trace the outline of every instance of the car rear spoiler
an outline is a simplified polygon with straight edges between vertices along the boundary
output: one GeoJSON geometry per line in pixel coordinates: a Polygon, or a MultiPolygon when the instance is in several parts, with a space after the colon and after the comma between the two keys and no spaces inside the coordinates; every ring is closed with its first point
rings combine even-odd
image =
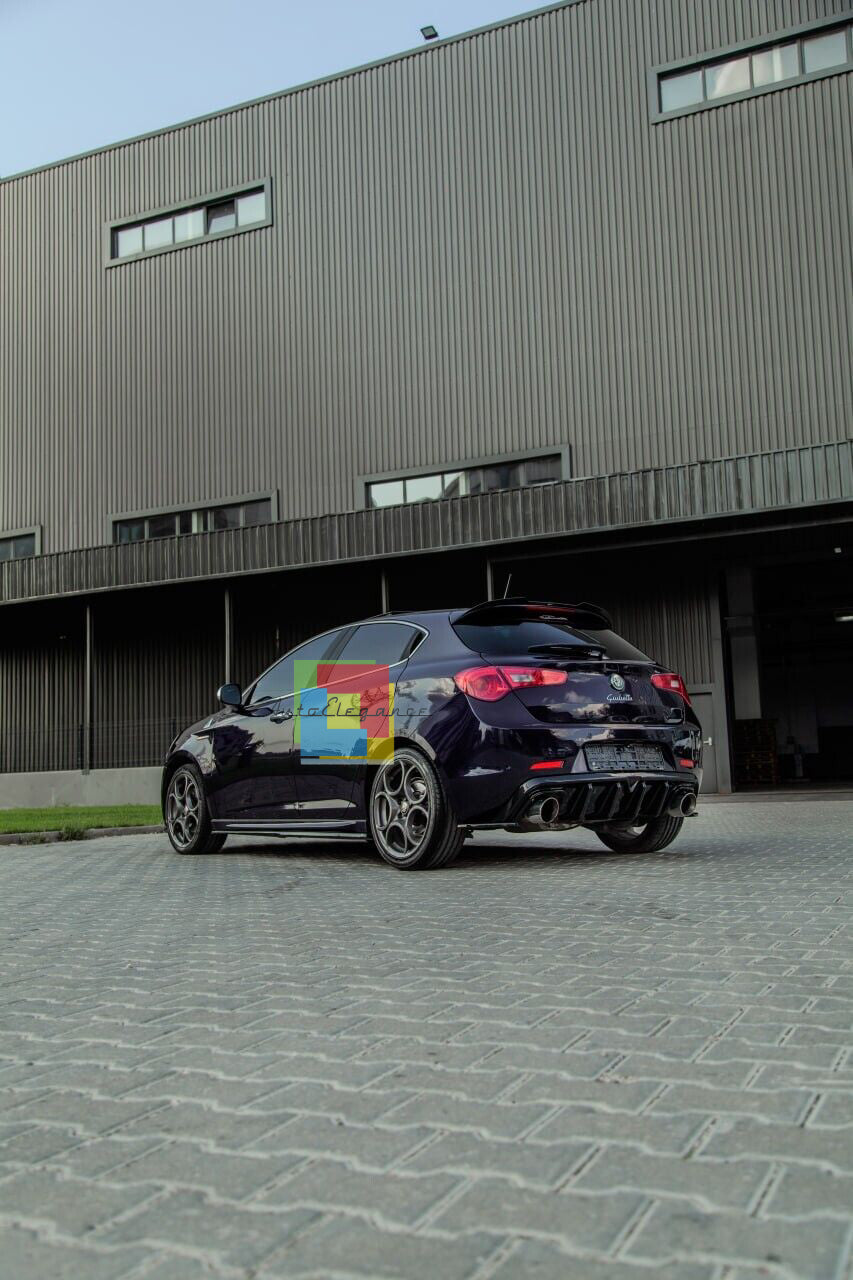
{"type": "Polygon", "coordinates": [[[612,620],[606,611],[598,605],[586,602],[575,604],[534,601],[521,597],[511,597],[506,599],[486,601],[474,606],[453,619],[454,623],[484,624],[491,620],[527,618],[538,621],[557,621],[582,628],[595,629],[612,629],[612,620]]]}

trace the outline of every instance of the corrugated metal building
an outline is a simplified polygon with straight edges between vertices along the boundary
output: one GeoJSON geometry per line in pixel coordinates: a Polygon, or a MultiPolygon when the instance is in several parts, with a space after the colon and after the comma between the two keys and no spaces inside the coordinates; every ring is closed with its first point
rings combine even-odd
{"type": "Polygon", "coordinates": [[[853,636],[849,528],[853,498],[851,343],[851,202],[853,7],[832,0],[568,0],[547,9],[0,182],[0,773],[156,764],[175,724],[207,712],[224,675],[247,679],[291,643],[325,626],[388,608],[473,601],[512,582],[512,593],[593,598],[610,607],[629,636],[686,675],[711,738],[709,786],[853,776],[853,696],[845,686],[853,636]]]}

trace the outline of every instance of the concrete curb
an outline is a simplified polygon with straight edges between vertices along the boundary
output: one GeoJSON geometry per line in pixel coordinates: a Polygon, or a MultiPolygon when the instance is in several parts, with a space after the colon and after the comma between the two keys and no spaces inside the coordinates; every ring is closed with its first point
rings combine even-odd
{"type": "Polygon", "coordinates": [[[86,840],[111,836],[124,836],[163,833],[165,827],[161,824],[154,826],[110,827],[74,830],[70,836],[67,831],[49,831],[12,833],[0,835],[0,845],[32,845],[54,843],[73,843],[79,840],[86,840]]]}

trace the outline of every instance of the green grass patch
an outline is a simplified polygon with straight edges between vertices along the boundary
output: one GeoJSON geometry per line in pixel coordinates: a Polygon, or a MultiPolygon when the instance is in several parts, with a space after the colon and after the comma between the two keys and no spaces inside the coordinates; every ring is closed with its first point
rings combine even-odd
{"type": "Polygon", "coordinates": [[[63,806],[39,808],[0,809],[0,834],[29,833],[48,831],[77,832],[93,828],[144,826],[162,823],[162,816],[158,806],[144,805],[118,805],[114,806],[63,806]]]}

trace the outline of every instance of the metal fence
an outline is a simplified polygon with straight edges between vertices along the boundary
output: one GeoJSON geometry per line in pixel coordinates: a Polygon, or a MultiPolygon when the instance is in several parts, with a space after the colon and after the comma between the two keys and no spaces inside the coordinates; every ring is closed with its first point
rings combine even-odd
{"type": "Polygon", "coordinates": [[[133,768],[160,765],[170,744],[185,721],[171,718],[119,723],[115,722],[95,723],[87,728],[82,722],[58,727],[21,730],[0,729],[0,774],[5,773],[80,770],[87,766],[94,768],[133,768]]]}

